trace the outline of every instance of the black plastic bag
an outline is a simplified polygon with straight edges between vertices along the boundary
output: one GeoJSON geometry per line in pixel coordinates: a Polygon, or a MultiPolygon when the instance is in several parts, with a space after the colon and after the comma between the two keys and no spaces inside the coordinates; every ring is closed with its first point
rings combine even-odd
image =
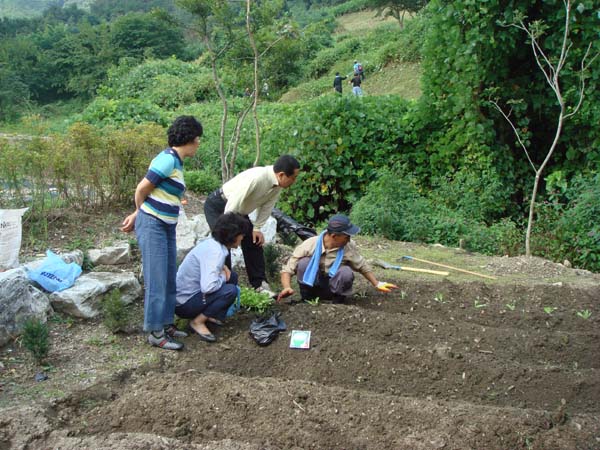
{"type": "Polygon", "coordinates": [[[287,327],[284,321],[280,317],[280,312],[276,312],[268,317],[256,317],[250,325],[250,329],[249,333],[259,346],[264,346],[269,345],[279,334],[280,331],[285,331],[287,327]]]}

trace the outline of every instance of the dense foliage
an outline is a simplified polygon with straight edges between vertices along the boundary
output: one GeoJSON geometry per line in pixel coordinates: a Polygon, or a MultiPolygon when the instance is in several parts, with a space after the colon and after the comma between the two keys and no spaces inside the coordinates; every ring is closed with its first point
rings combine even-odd
{"type": "MultiPolygon", "coordinates": [[[[513,130],[490,103],[492,99],[507,107],[531,151],[533,164],[540,164],[554,135],[556,102],[535,62],[524,32],[510,26],[515,9],[546,23],[540,43],[552,59],[558,50],[564,19],[563,3],[552,0],[434,0],[402,29],[393,23],[359,33],[336,33],[336,15],[361,8],[367,1],[272,1],[253,3],[251,26],[259,52],[258,79],[269,84],[269,96],[262,92],[258,110],[263,152],[259,164],[270,164],[280,153],[294,153],[304,165],[300,181],[282,196],[282,207],[300,222],[317,223],[335,211],[350,211],[365,231],[395,238],[456,245],[461,238],[469,249],[492,253],[519,253],[520,235],[533,176],[530,164],[515,140],[513,130]],[[357,57],[365,66],[367,78],[390,65],[423,62],[422,99],[411,103],[395,97],[340,98],[331,93],[331,76],[337,71],[346,75],[357,57]],[[295,96],[303,100],[292,104],[275,104],[280,94],[298,85],[295,96]]],[[[213,46],[220,88],[228,100],[230,118],[236,118],[252,100],[242,92],[253,85],[253,56],[245,27],[245,12],[242,4],[228,4],[230,8],[201,9],[217,3],[183,0],[193,13],[182,14],[171,1],[97,0],[88,12],[74,7],[51,7],[38,19],[0,20],[0,120],[10,119],[36,108],[36,103],[72,98],[93,100],[81,114],[70,118],[67,135],[50,137],[62,149],[51,156],[52,143],[42,139],[20,145],[39,157],[26,159],[12,146],[5,146],[0,155],[0,177],[17,200],[30,194],[47,202],[47,186],[57,187],[68,204],[79,198],[84,206],[125,201],[152,153],[164,144],[164,128],[179,114],[195,114],[206,127],[198,155],[187,163],[189,187],[202,193],[210,190],[219,182],[212,175],[219,173],[219,134],[222,110],[217,98],[206,41],[213,46]],[[116,163],[116,175],[128,180],[106,189],[112,164],[116,163]],[[65,169],[67,158],[74,158],[77,173],[65,169]],[[128,149],[139,152],[140,161],[133,163],[128,149]],[[86,198],[84,186],[91,186],[92,199],[86,198]],[[135,127],[131,124],[148,122],[160,125],[135,127]],[[127,177],[120,170],[125,167],[131,168],[127,177]],[[97,168],[94,175],[86,167],[97,168]]],[[[577,266],[599,269],[600,244],[594,219],[600,199],[597,174],[600,158],[600,89],[600,57],[589,68],[582,111],[567,122],[556,153],[547,170],[534,230],[535,253],[559,260],[568,256],[577,266]]],[[[574,8],[570,52],[561,83],[569,105],[577,99],[578,67],[587,43],[592,42],[592,55],[600,50],[600,17],[591,0],[582,0],[574,8]]],[[[251,167],[255,157],[253,123],[246,123],[241,130],[237,171],[251,167]]],[[[224,132],[231,137],[235,120],[230,120],[224,132]]]]}
{"type": "Polygon", "coordinates": [[[327,96],[316,101],[294,106],[296,113],[286,115],[270,126],[263,136],[265,147],[271,150],[272,159],[277,154],[289,153],[297,155],[304,169],[299,183],[283,195],[285,209],[300,221],[315,222],[325,218],[335,211],[347,211],[364,192],[369,182],[375,178],[379,169],[393,163],[395,158],[399,157],[397,135],[400,117],[407,111],[407,102],[397,97],[377,98],[362,98],[327,96]]]}

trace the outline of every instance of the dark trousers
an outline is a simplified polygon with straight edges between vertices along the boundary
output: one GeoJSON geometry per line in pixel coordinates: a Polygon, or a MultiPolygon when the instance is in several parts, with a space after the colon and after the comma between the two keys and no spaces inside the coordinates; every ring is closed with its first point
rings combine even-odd
{"type": "Polygon", "coordinates": [[[238,278],[237,273],[232,271],[228,282],[222,285],[220,289],[212,293],[206,294],[200,292],[189,299],[186,303],[176,306],[175,310],[175,314],[180,317],[186,319],[193,319],[202,314],[210,318],[214,318],[222,321],[225,320],[227,311],[230,306],[235,300],[237,296],[237,290],[238,278]]]}
{"type": "MultiPolygon", "coordinates": [[[[253,226],[248,216],[245,216],[248,222],[247,230],[241,243],[241,246],[249,282],[255,288],[260,287],[263,281],[267,281],[266,277],[263,247],[254,244],[252,240],[252,232],[253,226]]],[[[204,211],[207,222],[212,231],[219,216],[225,211],[226,202],[222,197],[218,190],[210,194],[207,198],[204,205],[204,211]]],[[[226,265],[231,269],[231,257],[229,256],[226,261],[226,265]]]]}
{"type": "Polygon", "coordinates": [[[312,287],[302,282],[303,276],[310,261],[310,257],[305,257],[298,260],[297,271],[297,278],[300,290],[301,296],[303,300],[313,299],[317,297],[330,300],[342,300],[352,295],[352,287],[354,279],[354,273],[349,266],[341,265],[334,277],[329,277],[329,275],[320,271],[317,272],[317,276],[312,287]]]}

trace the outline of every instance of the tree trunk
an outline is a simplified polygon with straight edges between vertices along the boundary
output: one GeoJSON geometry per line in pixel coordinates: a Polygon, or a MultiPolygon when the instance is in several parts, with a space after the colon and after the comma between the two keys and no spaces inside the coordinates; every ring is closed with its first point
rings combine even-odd
{"type": "Polygon", "coordinates": [[[250,21],[251,16],[250,15],[251,0],[246,0],[246,26],[250,44],[252,48],[254,56],[254,95],[252,107],[253,118],[255,127],[255,133],[256,155],[253,166],[257,166],[259,162],[261,153],[260,144],[260,129],[257,112],[257,108],[259,93],[258,67],[259,55],[251,28],[250,21]]]}

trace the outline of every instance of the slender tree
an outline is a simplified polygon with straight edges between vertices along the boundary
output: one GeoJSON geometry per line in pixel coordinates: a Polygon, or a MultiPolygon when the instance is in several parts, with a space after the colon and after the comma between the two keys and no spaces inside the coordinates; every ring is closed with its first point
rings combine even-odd
{"type": "Polygon", "coordinates": [[[570,0],[563,0],[565,11],[565,22],[559,54],[555,56],[549,55],[540,43],[540,39],[544,33],[545,27],[542,21],[534,21],[530,23],[526,23],[527,18],[521,14],[517,14],[513,23],[505,24],[523,31],[527,36],[537,65],[542,72],[547,83],[556,98],[559,109],[554,137],[550,146],[541,164],[537,165],[533,160],[527,145],[511,116],[511,110],[507,111],[501,107],[497,101],[491,99],[491,102],[513,129],[519,144],[523,150],[533,170],[535,175],[530,202],[526,235],[526,256],[531,256],[531,233],[534,220],[535,204],[542,173],[551,159],[559,142],[565,121],[576,114],[579,110],[584,100],[586,78],[586,74],[590,66],[598,54],[590,58],[591,42],[587,47],[579,67],[579,86],[575,87],[577,101],[572,105],[568,105],[563,94],[563,89],[560,82],[561,73],[567,61],[573,43],[569,39],[571,19],[572,4],[570,0]]]}

